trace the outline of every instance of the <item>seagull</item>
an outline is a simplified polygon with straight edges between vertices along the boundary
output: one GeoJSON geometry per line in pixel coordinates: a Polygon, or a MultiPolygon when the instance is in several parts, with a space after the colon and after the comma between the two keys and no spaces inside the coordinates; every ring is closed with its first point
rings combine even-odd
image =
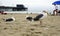
{"type": "Polygon", "coordinates": [[[40,21],[40,24],[41,26],[43,21],[42,20],[46,18],[47,18],[48,12],[44,11],[43,12],[39,12],[41,13],[39,14],[35,17],[32,19],[35,21],[40,21]]]}
{"type": "Polygon", "coordinates": [[[42,25],[42,20],[47,17],[48,13],[48,11],[47,13],[44,9],[44,11],[39,13],[38,15],[33,18],[32,17],[27,15],[26,18],[27,20],[32,21],[40,21],[40,25],[42,25]]]}
{"type": "Polygon", "coordinates": [[[11,18],[2,19],[7,22],[14,21],[15,21],[15,18],[13,17],[9,17],[11,18]]]}

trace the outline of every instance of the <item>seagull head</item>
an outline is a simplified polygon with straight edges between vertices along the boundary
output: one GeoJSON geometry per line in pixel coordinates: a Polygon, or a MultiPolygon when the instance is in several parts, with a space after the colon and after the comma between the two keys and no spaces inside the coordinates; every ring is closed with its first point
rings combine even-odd
{"type": "Polygon", "coordinates": [[[44,9],[43,12],[47,14],[48,15],[50,14],[46,11],[44,9]]]}

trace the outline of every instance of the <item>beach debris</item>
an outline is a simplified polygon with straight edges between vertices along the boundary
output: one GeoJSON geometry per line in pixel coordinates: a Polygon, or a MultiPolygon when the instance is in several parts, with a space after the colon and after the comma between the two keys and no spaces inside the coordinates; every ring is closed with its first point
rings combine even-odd
{"type": "Polygon", "coordinates": [[[37,24],[33,24],[35,25],[31,25],[36,27],[40,25],[37,24]]]}
{"type": "Polygon", "coordinates": [[[36,29],[32,28],[30,30],[34,31],[36,29]]]}
{"type": "Polygon", "coordinates": [[[39,34],[43,33],[39,31],[40,32],[34,32],[38,34],[39,34]]]}
{"type": "Polygon", "coordinates": [[[5,27],[4,30],[9,29],[5,27]]]}

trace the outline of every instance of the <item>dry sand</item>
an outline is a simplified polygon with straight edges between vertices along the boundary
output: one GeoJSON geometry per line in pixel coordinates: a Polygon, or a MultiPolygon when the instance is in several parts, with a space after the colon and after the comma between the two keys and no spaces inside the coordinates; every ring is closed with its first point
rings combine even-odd
{"type": "Polygon", "coordinates": [[[26,17],[24,16],[29,15],[34,17],[38,14],[13,14],[1,15],[0,13],[0,36],[60,36],[60,16],[49,16],[43,20],[43,22],[42,26],[40,26],[39,21],[34,22],[30,22],[24,18],[26,17]],[[3,18],[12,17],[13,15],[16,19],[16,21],[12,22],[7,22],[3,21],[3,18]]]}

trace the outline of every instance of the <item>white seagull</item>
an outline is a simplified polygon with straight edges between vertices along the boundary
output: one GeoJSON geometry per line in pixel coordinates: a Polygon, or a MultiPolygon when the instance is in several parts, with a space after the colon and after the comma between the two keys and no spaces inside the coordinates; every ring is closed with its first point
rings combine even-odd
{"type": "Polygon", "coordinates": [[[40,21],[40,26],[42,24],[42,20],[47,17],[48,12],[44,11],[42,12],[40,12],[36,17],[32,18],[31,16],[27,16],[26,19],[30,21],[40,21]]]}
{"type": "Polygon", "coordinates": [[[14,21],[15,21],[15,18],[13,17],[11,17],[9,18],[2,19],[7,22],[14,21]]]}

